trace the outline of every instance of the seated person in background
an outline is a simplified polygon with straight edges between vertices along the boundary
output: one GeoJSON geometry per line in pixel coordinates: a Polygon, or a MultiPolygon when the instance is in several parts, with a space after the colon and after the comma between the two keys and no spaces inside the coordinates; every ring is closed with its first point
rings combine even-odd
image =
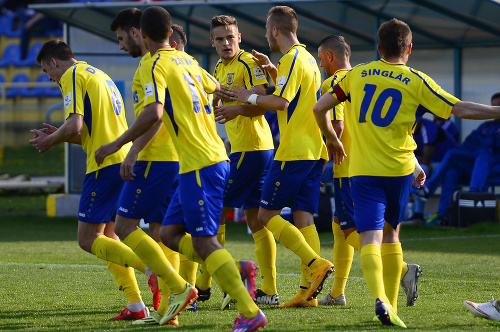
{"type": "Polygon", "coordinates": [[[448,134],[452,136],[457,143],[459,142],[459,130],[457,126],[453,120],[449,119],[444,119],[434,115],[434,122],[444,129],[448,134]]]}
{"type": "MultiPolygon", "coordinates": [[[[417,148],[414,153],[422,168],[429,177],[431,176],[434,169],[438,167],[447,151],[458,147],[458,145],[454,138],[435,122],[421,117],[417,122],[413,136],[414,139],[417,144],[417,148]]],[[[415,212],[407,221],[424,221],[424,215],[423,215],[425,204],[426,202],[416,195],[415,200],[415,212]]]]}
{"type": "MultiPolygon", "coordinates": [[[[427,199],[437,188],[442,182],[442,191],[437,214],[431,217],[427,222],[433,224],[439,224],[444,225],[448,223],[447,214],[450,204],[450,197],[455,190],[458,183],[470,183],[471,191],[482,191],[487,190],[487,181],[490,168],[500,162],[500,120],[498,120],[483,122],[479,127],[469,134],[459,148],[448,151],[442,160],[441,164],[423,186],[419,189],[412,191],[422,198],[427,199]],[[476,160],[480,155],[481,157],[476,166],[476,160]]],[[[491,99],[491,104],[495,106],[500,105],[500,93],[495,93],[491,99]]]]}

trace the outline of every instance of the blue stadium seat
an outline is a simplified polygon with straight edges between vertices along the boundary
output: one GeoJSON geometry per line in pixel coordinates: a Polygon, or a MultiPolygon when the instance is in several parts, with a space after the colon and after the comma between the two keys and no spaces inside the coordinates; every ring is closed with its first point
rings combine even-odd
{"type": "Polygon", "coordinates": [[[20,22],[16,30],[14,30],[14,19],[12,16],[8,15],[1,15],[0,18],[0,35],[5,35],[6,37],[13,38],[18,38],[21,36],[22,26],[22,22],[20,22]]]}
{"type": "MultiPolygon", "coordinates": [[[[6,97],[9,98],[13,98],[17,96],[25,97],[29,97],[29,88],[27,87],[11,87],[6,90],[6,97]]],[[[27,83],[29,82],[29,78],[27,74],[25,73],[17,73],[12,80],[13,83],[27,83]]]]}
{"type": "MultiPolygon", "coordinates": [[[[61,97],[62,95],[58,86],[54,83],[54,87],[35,87],[29,90],[28,95],[28,96],[33,97],[61,97]]],[[[46,82],[50,82],[50,80],[47,74],[46,73],[42,73],[37,77],[36,82],[44,83],[46,82]]]]}
{"type": "Polygon", "coordinates": [[[11,44],[6,47],[3,55],[1,59],[0,60],[0,67],[4,67],[2,68],[8,67],[13,64],[20,59],[21,55],[21,51],[20,46],[19,44],[11,44]]]}
{"type": "MultiPolygon", "coordinates": [[[[1,73],[0,76],[0,83],[5,83],[5,78],[1,73]]],[[[0,89],[0,99],[2,96],[2,89],[0,89]]]]}
{"type": "Polygon", "coordinates": [[[38,43],[34,43],[28,51],[28,52],[25,59],[21,61],[20,57],[16,60],[13,62],[14,66],[19,67],[27,67],[36,65],[36,58],[43,44],[43,43],[39,42],[38,43]]]}

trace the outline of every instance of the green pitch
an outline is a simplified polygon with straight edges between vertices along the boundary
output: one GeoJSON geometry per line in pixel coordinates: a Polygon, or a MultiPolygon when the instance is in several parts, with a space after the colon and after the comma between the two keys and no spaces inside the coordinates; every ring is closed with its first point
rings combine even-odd
{"type": "MultiPolygon", "coordinates": [[[[120,292],[103,262],[80,249],[76,241],[76,218],[51,219],[44,216],[44,196],[14,196],[0,195],[0,330],[35,331],[96,331],[133,330],[162,331],[175,329],[171,327],[132,327],[131,322],[106,320],[122,311],[126,304],[124,295],[120,292]]],[[[482,303],[500,296],[500,277],[498,270],[500,263],[500,226],[496,224],[481,224],[469,229],[407,226],[401,231],[405,262],[421,264],[424,274],[419,280],[419,297],[415,307],[405,307],[405,295],[400,291],[398,314],[411,330],[429,331],[498,330],[498,326],[486,320],[475,318],[463,305],[464,299],[482,303]]],[[[265,331],[371,331],[392,329],[371,320],[374,314],[374,305],[362,275],[357,251],[346,290],[347,306],[292,309],[280,309],[269,306],[262,307],[269,321],[265,331]]],[[[223,312],[218,309],[223,295],[213,284],[212,299],[198,305],[198,312],[183,312],[179,317],[180,326],[175,331],[229,331],[238,312],[234,308],[223,312]]],[[[281,302],[293,297],[299,282],[299,260],[285,248],[278,244],[277,266],[278,278],[277,284],[281,302]]],[[[242,259],[255,259],[253,241],[244,224],[228,223],[226,246],[233,256],[242,259]]],[[[333,237],[331,233],[321,233],[322,255],[332,260],[333,237]]],[[[146,276],[136,273],[145,304],[151,306],[151,294],[148,289],[146,276]]],[[[325,288],[320,296],[324,296],[331,286],[333,279],[325,281],[325,288]]],[[[257,278],[257,287],[262,282],[257,278]]]]}

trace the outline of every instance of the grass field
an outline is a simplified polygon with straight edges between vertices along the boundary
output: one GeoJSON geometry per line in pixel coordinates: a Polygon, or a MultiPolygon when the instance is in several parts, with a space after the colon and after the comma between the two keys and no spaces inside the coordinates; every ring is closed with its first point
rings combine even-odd
{"type": "MultiPolygon", "coordinates": [[[[90,331],[139,330],[128,322],[106,320],[122,311],[126,304],[124,295],[120,292],[103,262],[79,248],[76,241],[76,218],[62,218],[52,219],[45,217],[43,196],[4,196],[0,197],[1,226],[0,231],[0,330],[35,331],[90,331]]],[[[419,298],[415,307],[404,307],[404,294],[400,293],[398,313],[410,330],[435,331],[473,331],[498,330],[499,326],[489,321],[474,317],[463,305],[464,300],[484,302],[500,295],[500,277],[498,273],[500,262],[500,227],[496,224],[481,224],[468,229],[409,226],[402,228],[402,239],[406,262],[421,264],[423,271],[419,284],[419,298]]],[[[362,277],[359,254],[355,253],[354,262],[346,290],[347,306],[292,309],[280,309],[268,306],[262,308],[270,321],[265,331],[371,331],[392,329],[371,321],[374,314],[373,302],[362,277]]],[[[211,300],[198,305],[198,312],[183,312],[179,317],[181,325],[175,331],[230,331],[237,310],[220,311],[219,306],[222,295],[214,286],[211,300]]],[[[285,248],[278,244],[278,289],[282,302],[293,297],[299,282],[299,260],[285,248]]],[[[233,256],[243,259],[255,259],[252,236],[246,235],[246,225],[229,223],[227,227],[227,248],[233,256]]],[[[331,233],[321,233],[322,255],[331,259],[333,239],[331,233]]],[[[146,277],[138,273],[137,278],[146,304],[151,305],[151,294],[148,289],[146,277]]],[[[173,327],[145,327],[147,331],[173,330],[173,327]]],[[[324,296],[334,280],[328,279],[320,298],[324,296]]]]}

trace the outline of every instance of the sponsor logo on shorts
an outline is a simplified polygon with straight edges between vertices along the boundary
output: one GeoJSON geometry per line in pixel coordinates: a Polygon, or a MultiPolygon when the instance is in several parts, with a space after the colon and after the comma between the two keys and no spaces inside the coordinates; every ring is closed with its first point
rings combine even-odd
{"type": "Polygon", "coordinates": [[[127,213],[128,213],[128,209],[122,208],[124,207],[119,207],[119,211],[121,211],[127,213]]]}
{"type": "Polygon", "coordinates": [[[87,216],[83,213],[79,212],[78,216],[79,215],[80,217],[84,217],[87,216]]]}
{"type": "Polygon", "coordinates": [[[262,203],[266,205],[270,204],[266,201],[264,200],[261,200],[261,204],[262,203]]]}
{"type": "Polygon", "coordinates": [[[197,227],[196,230],[196,232],[200,232],[203,231],[203,227],[197,227]]]}

